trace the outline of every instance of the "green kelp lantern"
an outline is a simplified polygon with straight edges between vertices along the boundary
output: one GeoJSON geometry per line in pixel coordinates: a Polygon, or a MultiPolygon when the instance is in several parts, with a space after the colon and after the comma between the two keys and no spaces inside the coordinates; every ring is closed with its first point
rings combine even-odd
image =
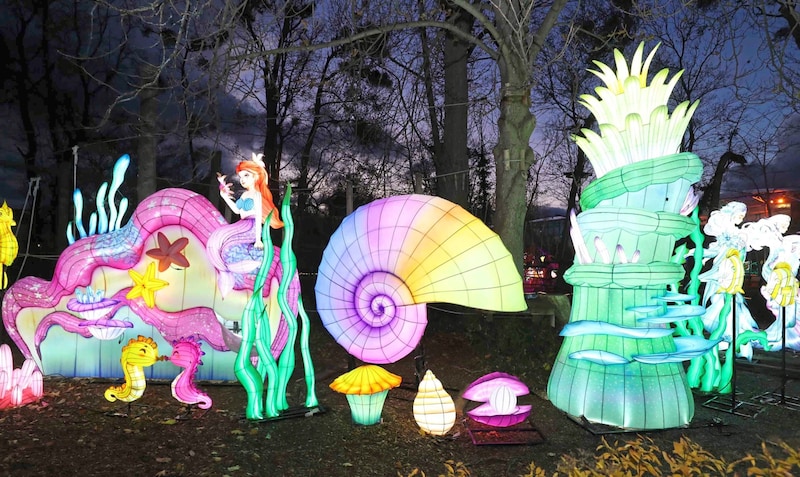
{"type": "Polygon", "coordinates": [[[548,397],[557,408],[594,423],[631,429],[657,429],[677,427],[690,423],[694,413],[694,401],[681,363],[714,346],[699,335],[674,339],[671,324],[703,315],[703,307],[688,304],[694,297],[666,288],[681,281],[685,273],[681,264],[672,259],[676,240],[689,234],[697,227],[690,215],[698,203],[691,186],[701,178],[702,164],[695,154],[678,152],[681,139],[697,104],[680,103],[670,116],[667,104],[680,72],[667,82],[668,70],[663,69],[647,84],[648,67],[654,55],[655,48],[642,64],[643,44],[637,49],[629,69],[623,54],[615,50],[616,73],[606,65],[595,61],[600,71],[592,71],[606,83],[595,90],[599,98],[581,95],[582,102],[596,117],[601,135],[585,128],[574,140],[592,162],[597,178],[582,193],[580,215],[571,214],[572,237],[576,252],[575,264],[563,275],[574,291],[570,320],[561,333],[564,339],[548,382],[548,397]]]}
{"type": "Polygon", "coordinates": [[[345,394],[350,406],[352,419],[357,425],[373,425],[380,422],[383,406],[389,390],[400,385],[402,378],[389,372],[377,365],[362,365],[340,376],[330,384],[331,389],[337,392],[345,394]]]}

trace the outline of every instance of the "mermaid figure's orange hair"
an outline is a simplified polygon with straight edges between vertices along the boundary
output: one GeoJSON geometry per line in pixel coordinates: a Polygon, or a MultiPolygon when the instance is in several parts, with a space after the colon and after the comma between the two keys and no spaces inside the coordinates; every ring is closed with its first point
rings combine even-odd
{"type": "Polygon", "coordinates": [[[277,208],[274,203],[272,194],[268,186],[268,175],[260,155],[253,154],[253,160],[239,162],[236,168],[237,174],[245,170],[255,175],[255,187],[261,196],[262,212],[262,222],[265,222],[271,211],[273,214],[270,223],[271,227],[277,229],[283,227],[284,223],[280,220],[277,208]]]}

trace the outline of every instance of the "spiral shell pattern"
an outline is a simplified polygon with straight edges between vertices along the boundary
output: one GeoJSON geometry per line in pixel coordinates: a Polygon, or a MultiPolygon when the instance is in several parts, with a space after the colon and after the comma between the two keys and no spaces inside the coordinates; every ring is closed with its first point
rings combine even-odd
{"type": "Polygon", "coordinates": [[[439,197],[420,195],[405,195],[378,200],[359,208],[345,219],[332,236],[323,254],[315,289],[317,308],[326,329],[349,353],[365,362],[380,364],[393,363],[409,354],[419,343],[427,324],[425,302],[444,302],[497,311],[519,311],[527,309],[516,264],[498,236],[479,220],[457,205],[439,197]]]}

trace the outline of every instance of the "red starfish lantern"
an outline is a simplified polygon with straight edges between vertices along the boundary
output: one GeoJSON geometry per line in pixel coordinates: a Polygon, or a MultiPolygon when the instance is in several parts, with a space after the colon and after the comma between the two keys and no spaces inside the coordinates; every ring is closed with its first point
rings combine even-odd
{"type": "Polygon", "coordinates": [[[158,243],[158,247],[146,251],[147,255],[159,261],[159,272],[164,272],[172,264],[185,268],[190,266],[189,262],[182,252],[189,242],[188,238],[182,237],[171,243],[163,233],[159,232],[157,237],[158,243]]]}

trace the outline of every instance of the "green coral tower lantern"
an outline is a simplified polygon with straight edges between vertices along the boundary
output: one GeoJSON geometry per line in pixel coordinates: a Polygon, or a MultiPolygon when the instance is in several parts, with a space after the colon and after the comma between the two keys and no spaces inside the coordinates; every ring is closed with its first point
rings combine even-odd
{"type": "Polygon", "coordinates": [[[582,102],[596,117],[600,133],[585,129],[574,139],[592,163],[597,177],[581,195],[581,214],[571,216],[575,263],[563,276],[574,288],[571,319],[561,332],[564,339],[549,379],[548,394],[553,405],[571,415],[599,424],[630,429],[665,429],[689,424],[694,414],[694,401],[681,362],[699,355],[714,345],[700,336],[673,337],[672,323],[682,323],[702,315],[703,307],[690,304],[694,296],[679,293],[671,286],[680,282],[685,274],[681,263],[673,258],[675,241],[690,234],[697,227],[690,215],[698,203],[691,186],[701,178],[702,165],[696,154],[678,152],[681,139],[698,103],[683,102],[670,114],[666,105],[681,72],[668,79],[668,69],[661,70],[647,85],[647,72],[656,48],[643,61],[643,43],[637,50],[629,67],[620,51],[615,51],[616,73],[607,65],[594,61],[600,71],[593,71],[606,85],[595,89],[598,97],[582,95],[582,102]]]}

